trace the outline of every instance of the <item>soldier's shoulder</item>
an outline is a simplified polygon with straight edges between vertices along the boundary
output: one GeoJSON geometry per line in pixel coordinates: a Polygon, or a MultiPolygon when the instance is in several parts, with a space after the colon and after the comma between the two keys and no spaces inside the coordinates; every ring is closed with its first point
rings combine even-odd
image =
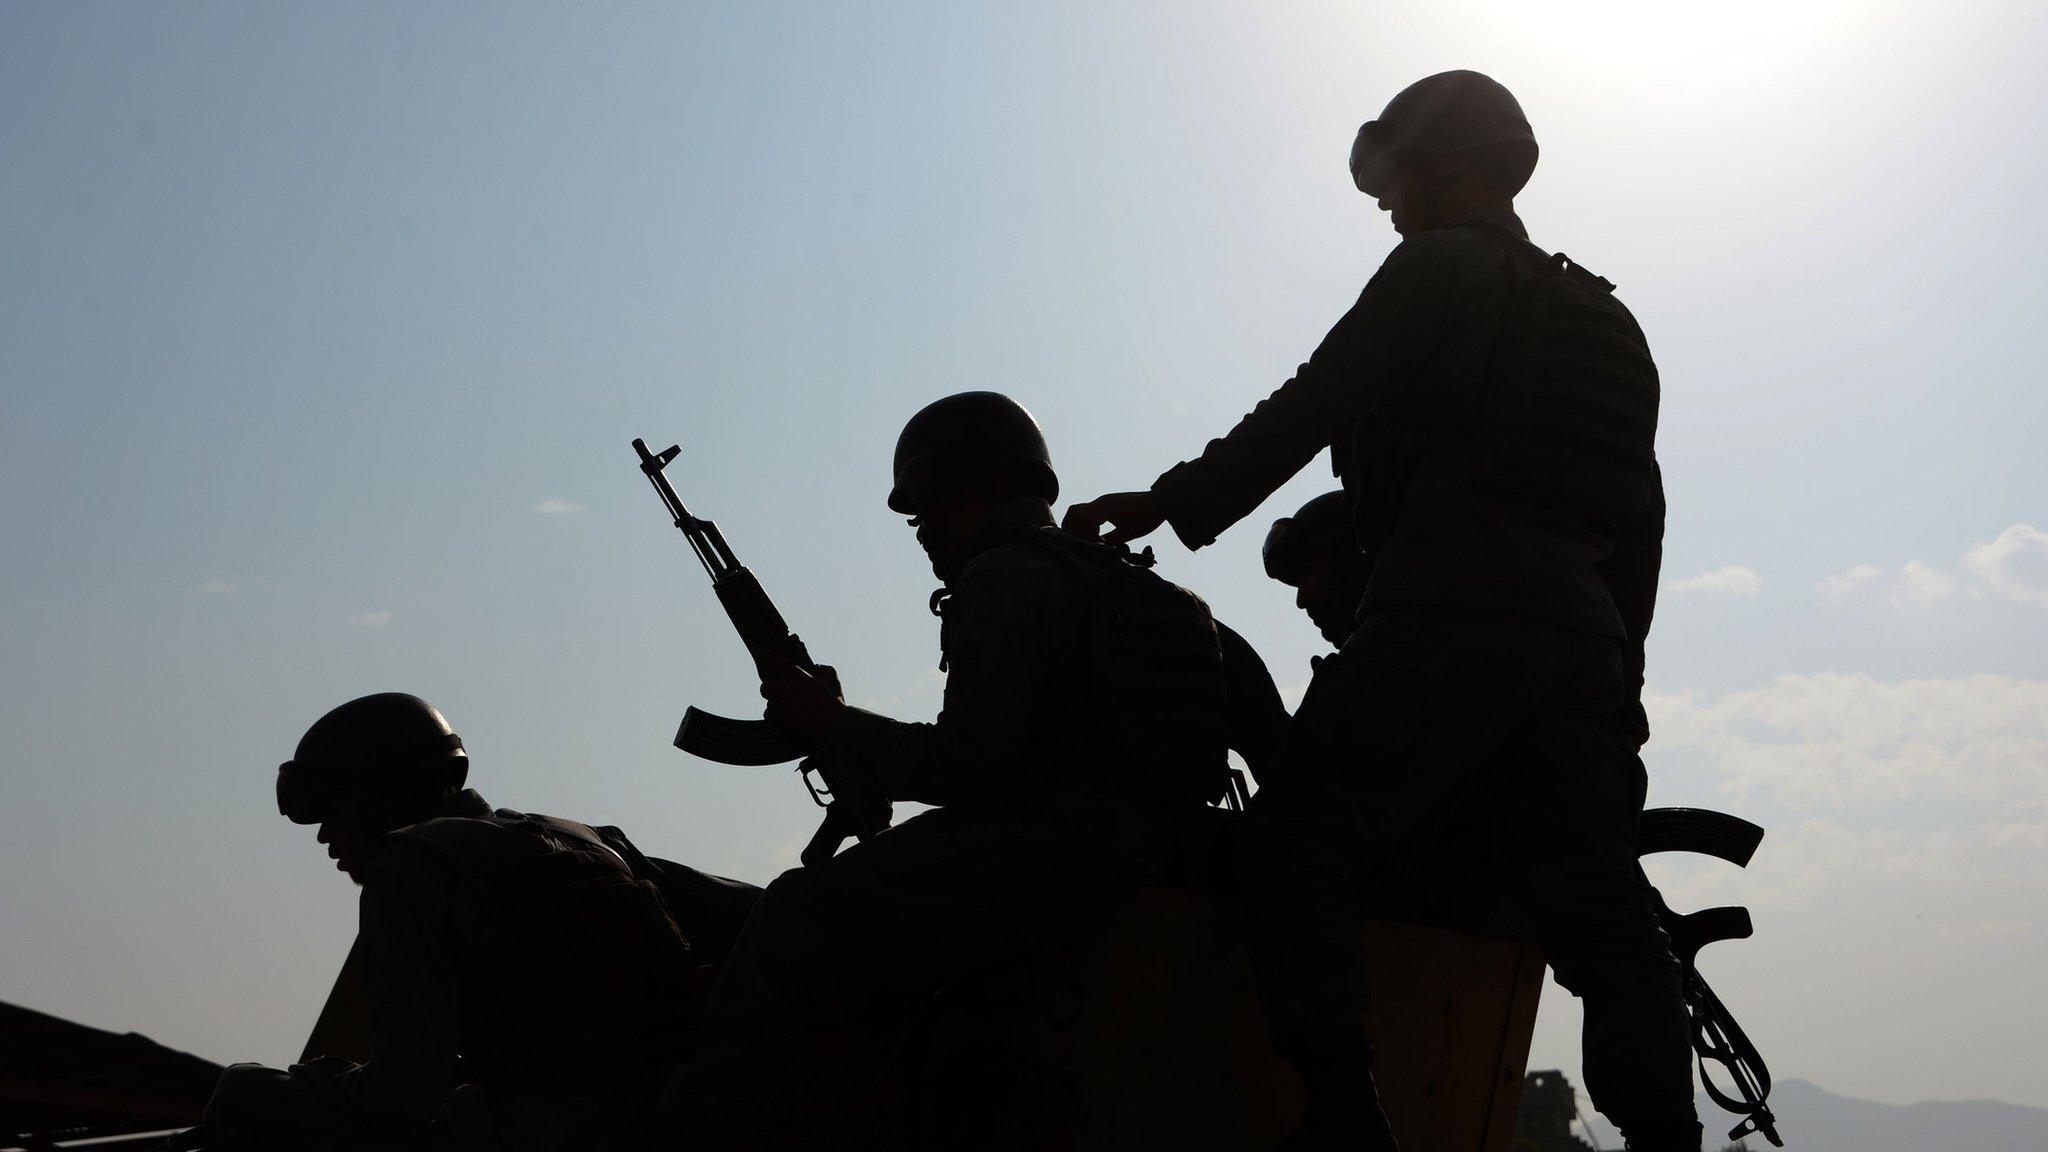
{"type": "Polygon", "coordinates": [[[961,577],[963,582],[979,577],[986,582],[1013,580],[1035,583],[1057,574],[1065,562],[1057,552],[1039,540],[1020,538],[996,545],[979,554],[963,567],[961,577]]]}
{"type": "Polygon", "coordinates": [[[1496,267],[1506,266],[1507,253],[1504,244],[1519,244],[1535,248],[1532,242],[1524,238],[1506,237],[1493,230],[1471,225],[1459,225],[1422,232],[1404,242],[1403,248],[1414,244],[1417,258],[1442,261],[1465,267],[1479,266],[1496,267]]]}
{"type": "Polygon", "coordinates": [[[965,608],[978,618],[1014,621],[1017,626],[1036,626],[1050,615],[1063,614],[1076,578],[1077,562],[1039,540],[1019,539],[1002,543],[973,558],[949,586],[953,608],[965,608]]]}
{"type": "Polygon", "coordinates": [[[493,857],[513,847],[509,842],[518,838],[518,826],[525,818],[519,813],[501,809],[486,815],[440,816],[396,830],[385,835],[372,862],[377,866],[397,868],[406,871],[449,871],[483,858],[493,857]]]}

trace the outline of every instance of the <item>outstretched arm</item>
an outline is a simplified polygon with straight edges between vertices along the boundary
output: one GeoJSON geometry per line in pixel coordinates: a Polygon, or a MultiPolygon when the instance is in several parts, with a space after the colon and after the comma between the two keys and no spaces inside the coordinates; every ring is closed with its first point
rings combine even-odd
{"type": "Polygon", "coordinates": [[[1224,437],[1210,441],[1200,457],[1175,466],[1155,480],[1149,491],[1116,493],[1071,507],[1061,523],[1065,530],[1093,538],[1107,524],[1114,543],[1140,538],[1168,522],[1188,548],[1200,548],[1253,510],[1319,452],[1345,436],[1367,412],[1386,403],[1411,381],[1435,347],[1455,284],[1456,269],[1437,240],[1425,234],[1398,247],[1296,375],[1255,407],[1224,437]]]}

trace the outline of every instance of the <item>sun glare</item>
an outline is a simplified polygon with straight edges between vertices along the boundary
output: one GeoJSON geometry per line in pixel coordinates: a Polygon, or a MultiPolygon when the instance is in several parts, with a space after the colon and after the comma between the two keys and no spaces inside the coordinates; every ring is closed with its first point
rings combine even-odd
{"type": "Polygon", "coordinates": [[[1476,5],[1460,13],[1472,23],[1466,30],[1491,51],[1516,58],[1525,67],[1578,75],[1593,83],[1656,81],[1661,86],[1711,89],[1738,98],[1746,84],[1760,79],[1835,67],[1841,56],[1830,50],[1843,40],[1863,38],[1873,26],[1896,18],[1878,5],[1826,0],[1780,3],[1739,0],[1733,3],[1699,4],[1584,0],[1570,3],[1476,5]]]}

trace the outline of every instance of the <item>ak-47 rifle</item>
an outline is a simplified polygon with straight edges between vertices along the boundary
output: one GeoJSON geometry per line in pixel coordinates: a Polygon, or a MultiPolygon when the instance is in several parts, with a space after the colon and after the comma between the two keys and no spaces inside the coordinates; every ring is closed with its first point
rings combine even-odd
{"type": "MultiPolygon", "coordinates": [[[[689,707],[673,741],[677,749],[727,765],[760,766],[799,762],[799,773],[813,800],[825,809],[824,819],[800,857],[806,866],[816,866],[830,859],[849,836],[864,838],[889,827],[891,806],[870,782],[815,755],[797,737],[765,721],[732,719],[689,707]]],[[[677,445],[655,454],[637,437],[632,443],[647,476],[710,577],[714,593],[755,660],[757,673],[765,679],[774,669],[757,653],[771,652],[808,671],[818,667],[765,592],[755,575],[739,562],[714,523],[690,515],[666,477],[663,469],[680,453],[677,445]]]]}
{"type": "MultiPolygon", "coordinates": [[[[1729,1133],[1729,1140],[1739,1140],[1752,1133],[1762,1133],[1776,1148],[1784,1145],[1767,1102],[1772,1080],[1763,1058],[1696,968],[1698,952],[1708,943],[1748,938],[1753,934],[1753,923],[1746,907],[1718,907],[1683,915],[1673,912],[1657,894],[1659,917],[1682,968],[1682,989],[1691,1021],[1692,1043],[1698,1057],[1701,1085],[1718,1106],[1743,1118],[1729,1133]],[[1707,1069],[1710,1061],[1720,1066],[1734,1087],[1732,1092],[1723,1090],[1707,1069]]],[[[1639,856],[1666,851],[1686,851],[1708,854],[1745,868],[1765,833],[1761,827],[1726,814],[1703,809],[1663,808],[1644,811],[1638,834],[1639,856]]]]}

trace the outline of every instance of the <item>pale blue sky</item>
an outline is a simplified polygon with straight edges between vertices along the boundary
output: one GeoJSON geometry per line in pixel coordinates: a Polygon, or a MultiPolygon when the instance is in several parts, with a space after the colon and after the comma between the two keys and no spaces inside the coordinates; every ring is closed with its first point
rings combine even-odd
{"type": "MultiPolygon", "coordinates": [[[[1545,148],[1522,207],[1535,236],[1621,284],[1664,366],[1668,589],[1652,641],[1654,802],[1727,806],[1773,829],[1751,873],[1668,872],[1675,903],[1750,902],[1762,936],[1709,957],[1708,971],[1783,1073],[1880,1100],[1985,1095],[2048,1106],[2035,1045],[2048,1020],[2032,980],[2048,941],[2048,535],[2038,325],[2048,295],[2046,19],[2032,5],[1740,4],[1659,17],[1654,6],[1405,5],[13,5],[0,20],[0,997],[233,1060],[293,1053],[351,936],[353,891],[271,803],[270,774],[312,718],[350,696],[396,688],[434,698],[467,738],[479,787],[499,803],[624,824],[648,850],[763,881],[791,859],[815,818],[792,779],[691,762],[666,746],[683,705],[752,708],[746,661],[632,461],[630,438],[685,445],[673,476],[697,512],[715,517],[857,701],[929,717],[939,688],[928,569],[884,497],[894,433],[917,406],[964,387],[1011,391],[1045,422],[1070,498],[1137,486],[1219,433],[1303,359],[1395,240],[1342,170],[1352,131],[1406,81],[1452,66],[1488,70],[1520,94],[1545,148]]],[[[1256,560],[1264,525],[1328,484],[1321,463],[1201,555],[1160,540],[1166,572],[1203,592],[1298,692],[1316,639],[1256,560]]],[[[1535,1060],[1574,1067],[1570,1004],[1552,988],[1535,1060]]]]}

